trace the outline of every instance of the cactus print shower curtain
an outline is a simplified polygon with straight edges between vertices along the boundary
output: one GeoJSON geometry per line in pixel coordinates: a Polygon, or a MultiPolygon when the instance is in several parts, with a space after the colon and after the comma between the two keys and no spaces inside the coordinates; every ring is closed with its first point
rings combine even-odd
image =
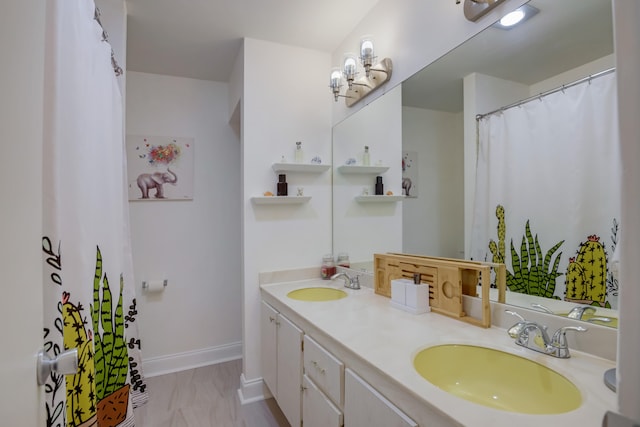
{"type": "Polygon", "coordinates": [[[147,400],[140,358],[140,341],[137,335],[137,312],[134,292],[126,191],[122,98],[111,61],[111,47],[103,38],[102,28],[94,18],[95,6],[93,0],[49,0],[48,4],[45,91],[44,179],[43,210],[44,335],[45,349],[51,357],[71,348],[78,349],[79,369],[76,375],[51,374],[45,386],[46,426],[134,426],[133,408],[147,400]]]}
{"type": "Polygon", "coordinates": [[[618,282],[611,269],[612,257],[622,232],[619,227],[621,183],[621,162],[618,142],[615,73],[610,73],[480,119],[478,125],[478,154],[474,216],[471,239],[471,255],[474,259],[505,263],[507,268],[507,284],[510,291],[603,307],[617,308],[618,282]]]}

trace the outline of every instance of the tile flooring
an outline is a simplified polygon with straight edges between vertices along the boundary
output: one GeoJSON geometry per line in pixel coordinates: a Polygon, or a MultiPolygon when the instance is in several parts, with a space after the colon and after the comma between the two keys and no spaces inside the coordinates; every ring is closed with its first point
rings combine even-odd
{"type": "Polygon", "coordinates": [[[241,405],[237,394],[240,384],[241,360],[235,360],[214,365],[153,377],[146,379],[149,393],[149,402],[135,410],[135,427],[289,427],[289,424],[273,399],[241,405]]]}

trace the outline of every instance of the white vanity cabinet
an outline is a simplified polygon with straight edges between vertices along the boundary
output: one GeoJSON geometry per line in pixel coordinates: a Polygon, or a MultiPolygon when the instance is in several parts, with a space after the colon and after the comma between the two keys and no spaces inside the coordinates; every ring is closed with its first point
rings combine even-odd
{"type": "Polygon", "coordinates": [[[302,349],[303,331],[268,304],[263,301],[261,313],[261,341],[263,378],[265,382],[291,426],[299,426],[301,418],[301,392],[302,370],[302,349]]]}
{"type": "Polygon", "coordinates": [[[345,369],[345,376],[344,427],[369,427],[374,426],[397,427],[419,427],[416,423],[375,389],[350,369],[345,369]]]}

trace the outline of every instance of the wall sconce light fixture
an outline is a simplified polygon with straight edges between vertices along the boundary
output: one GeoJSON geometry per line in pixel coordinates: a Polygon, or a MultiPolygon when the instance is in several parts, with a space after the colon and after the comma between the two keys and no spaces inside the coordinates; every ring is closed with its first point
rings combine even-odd
{"type": "Polygon", "coordinates": [[[359,73],[358,68],[358,57],[352,53],[345,54],[343,60],[342,68],[336,67],[331,70],[330,77],[330,88],[334,96],[334,99],[337,103],[339,97],[344,97],[347,106],[350,107],[378,88],[390,79],[392,72],[392,62],[390,58],[385,58],[376,63],[373,40],[367,36],[362,39],[360,45],[360,53],[359,57],[361,65],[364,70],[364,76],[357,77],[359,73]],[[343,81],[347,81],[347,89],[344,95],[340,93],[343,86],[343,81]]]}

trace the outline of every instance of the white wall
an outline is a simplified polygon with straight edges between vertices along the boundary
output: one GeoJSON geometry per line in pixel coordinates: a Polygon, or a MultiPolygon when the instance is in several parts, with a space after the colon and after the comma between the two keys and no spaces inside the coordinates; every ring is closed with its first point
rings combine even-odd
{"type": "Polygon", "coordinates": [[[402,234],[397,232],[402,226],[403,202],[371,203],[360,203],[355,200],[355,196],[361,195],[364,187],[368,189],[369,195],[375,195],[376,174],[342,174],[337,168],[345,163],[347,159],[352,158],[361,166],[365,144],[370,148],[370,165],[374,166],[379,162],[390,169],[380,175],[383,179],[383,194],[390,190],[395,195],[402,195],[401,151],[402,147],[402,118],[401,114],[402,96],[401,87],[397,86],[375,102],[335,126],[333,130],[333,156],[335,168],[333,170],[333,247],[336,253],[345,252],[349,254],[351,262],[372,262],[374,253],[396,252],[402,250],[402,234]]]}
{"type": "Polygon", "coordinates": [[[127,81],[127,134],[190,137],[195,138],[195,163],[194,198],[190,201],[137,201],[129,203],[131,220],[133,256],[139,311],[138,318],[146,376],[241,356],[241,297],[240,204],[241,190],[240,143],[228,123],[228,84],[222,83],[133,72],[128,72],[127,81]],[[168,279],[168,286],[162,294],[145,294],[141,288],[142,280],[168,279]]]}
{"type": "Polygon", "coordinates": [[[402,151],[412,151],[417,153],[418,162],[411,167],[418,167],[417,198],[407,198],[403,203],[403,219],[402,223],[403,241],[403,252],[455,258],[461,258],[464,254],[464,142],[462,113],[453,113],[409,107],[402,107],[402,151]]]}
{"type": "Polygon", "coordinates": [[[260,293],[258,283],[258,272],[317,266],[319,275],[322,255],[331,251],[331,175],[328,171],[322,174],[288,173],[287,180],[290,191],[304,186],[304,194],[312,197],[308,203],[301,205],[254,205],[250,197],[261,196],[266,190],[275,193],[277,177],[271,166],[283,156],[292,161],[296,141],[302,141],[306,161],[317,155],[327,164],[331,161],[330,93],[327,87],[326,71],[330,68],[329,54],[321,52],[251,39],[244,39],[244,91],[242,99],[242,154],[243,174],[242,195],[244,264],[243,269],[243,308],[243,387],[241,394],[243,399],[250,400],[262,397],[260,362],[260,293]]]}

